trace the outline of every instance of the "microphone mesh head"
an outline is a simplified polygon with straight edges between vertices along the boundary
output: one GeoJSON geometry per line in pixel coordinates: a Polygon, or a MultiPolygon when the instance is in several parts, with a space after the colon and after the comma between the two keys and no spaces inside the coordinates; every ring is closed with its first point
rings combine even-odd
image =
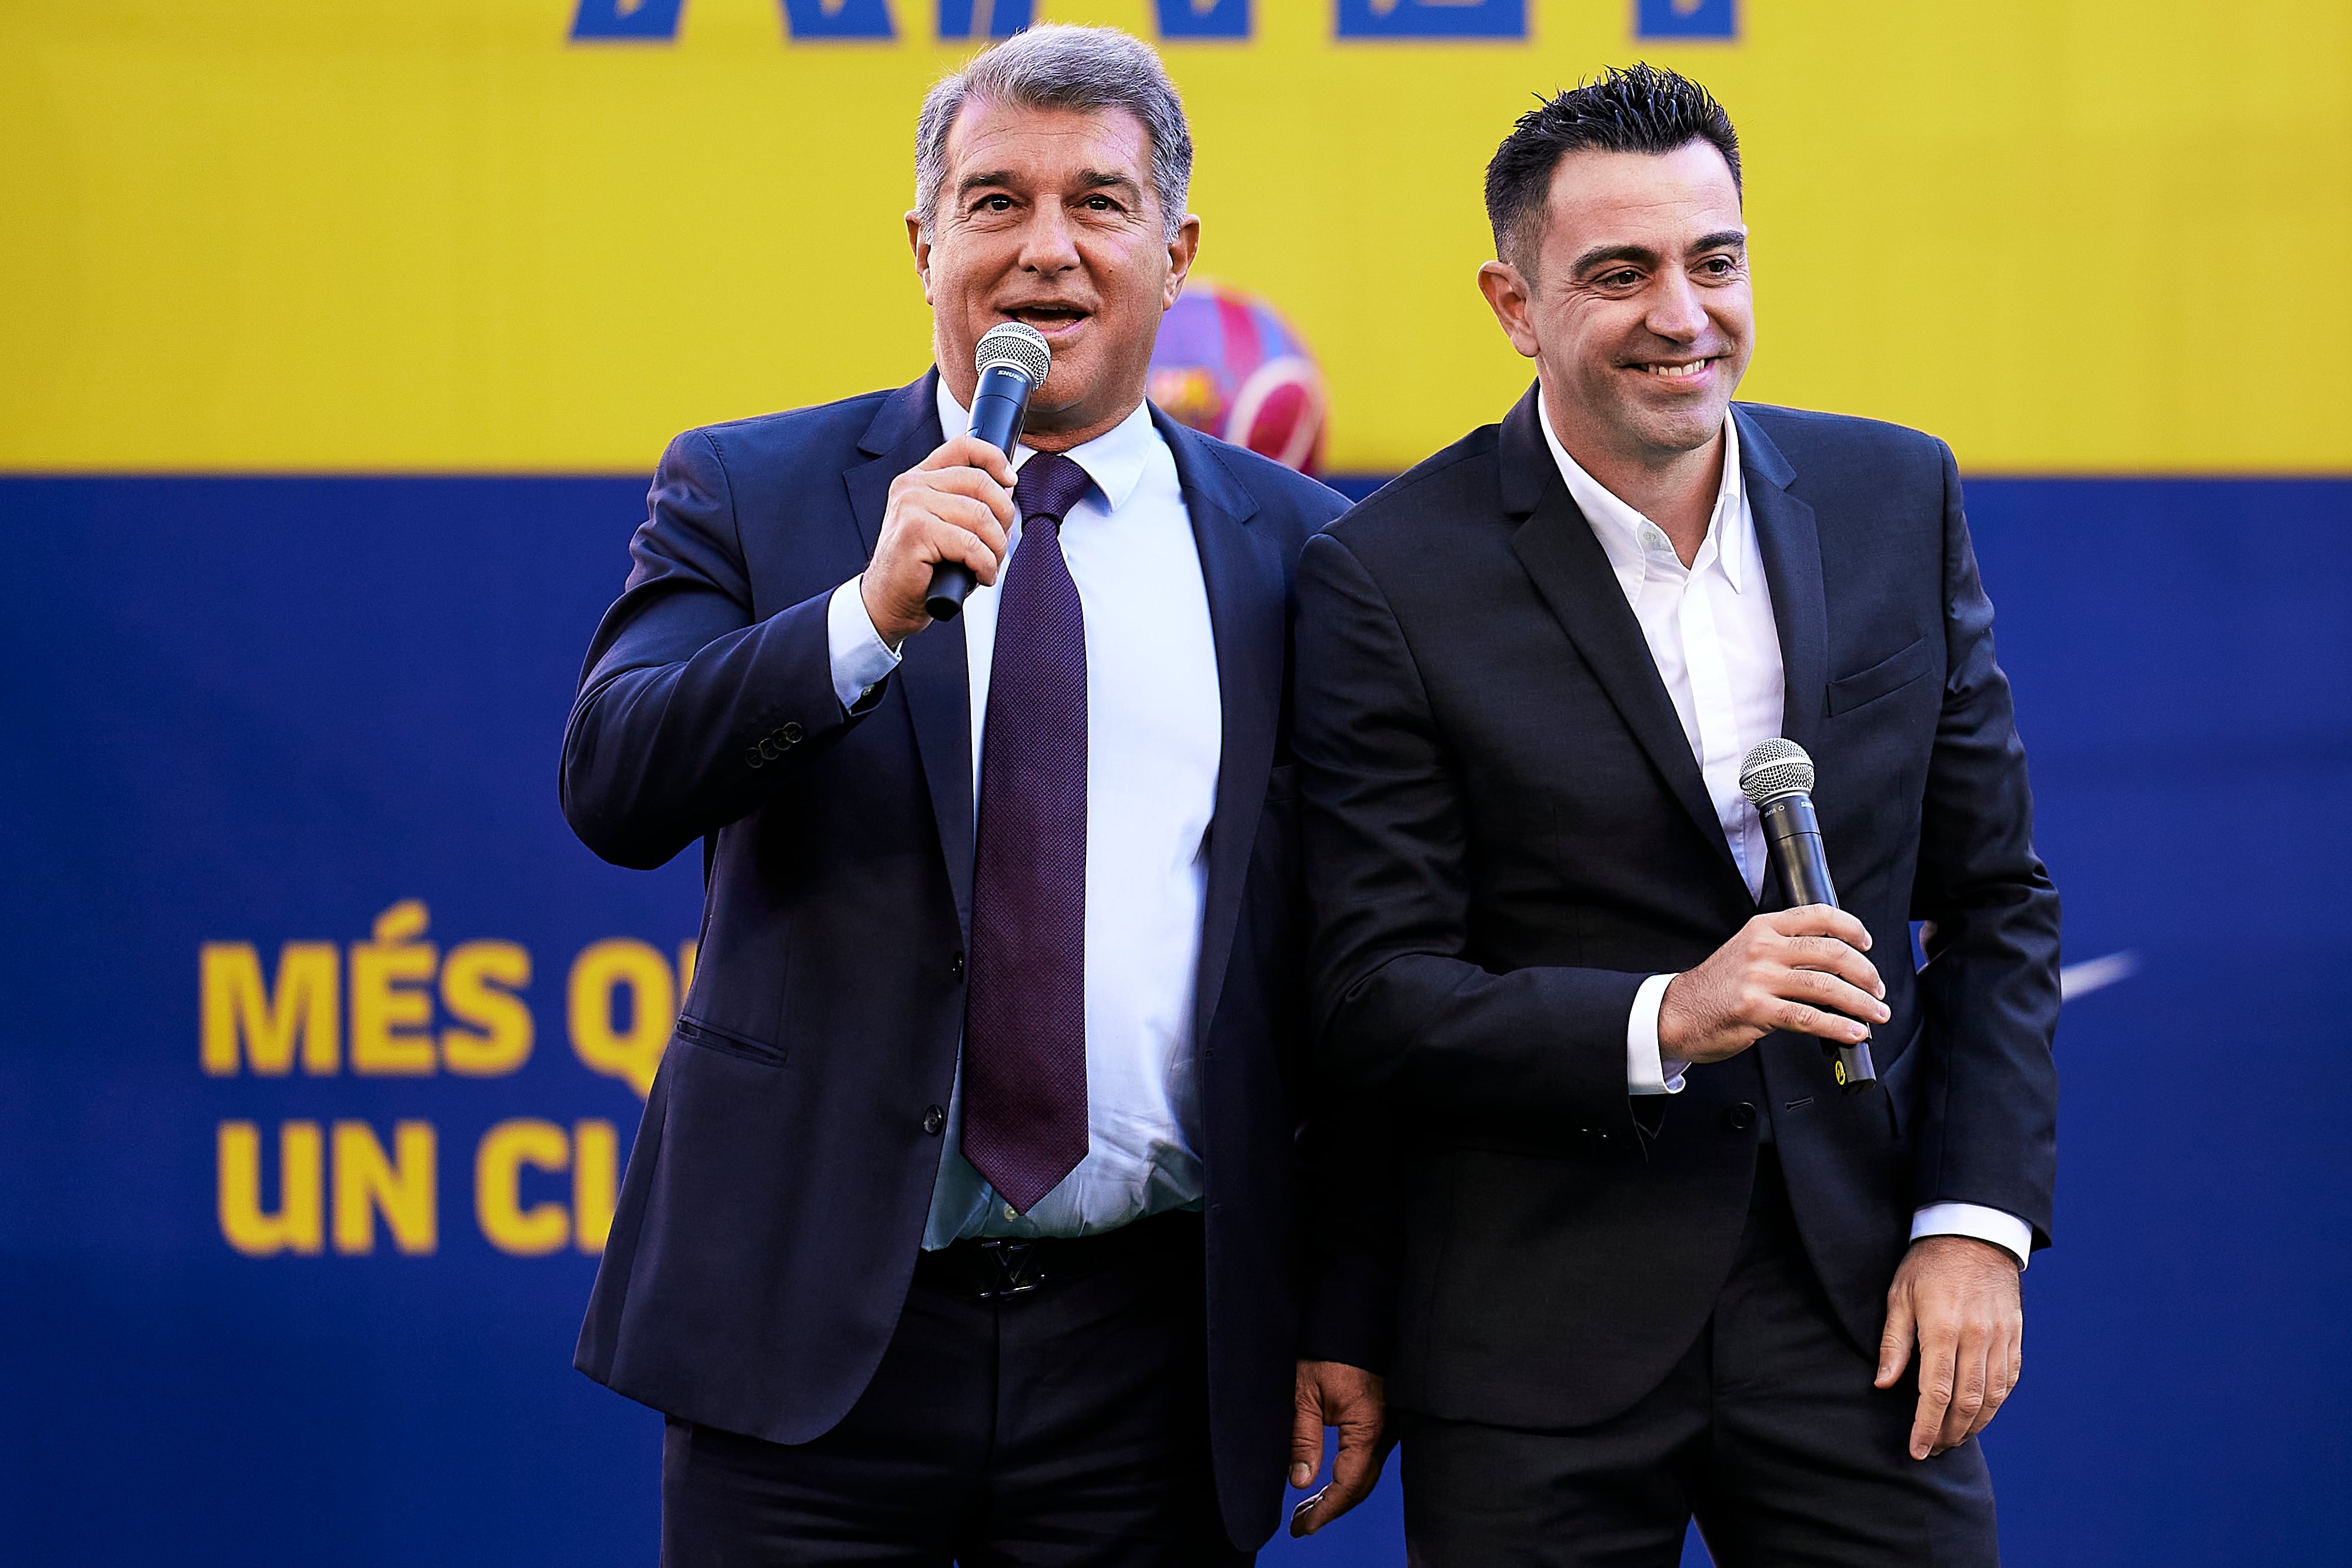
{"type": "Polygon", "coordinates": [[[1040,331],[1024,322],[1007,321],[990,329],[980,340],[975,354],[976,371],[982,375],[997,366],[1010,365],[1024,375],[1034,387],[1041,386],[1048,372],[1052,350],[1040,331]]]}
{"type": "Polygon", "coordinates": [[[1760,743],[1748,753],[1743,762],[1739,780],[1743,791],[1759,810],[1769,801],[1797,793],[1811,794],[1816,779],[1812,760],[1801,746],[1784,738],[1774,738],[1760,743]]]}

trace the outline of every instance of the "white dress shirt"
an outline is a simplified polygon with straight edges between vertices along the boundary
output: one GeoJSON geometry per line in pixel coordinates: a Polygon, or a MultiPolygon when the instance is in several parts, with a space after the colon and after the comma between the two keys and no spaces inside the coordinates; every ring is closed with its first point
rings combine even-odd
{"type": "MultiPolygon", "coordinates": [[[[1087,1156],[1025,1216],[1014,1214],[961,1154],[961,1082],[959,1069],[924,1244],[932,1249],[973,1234],[1015,1237],[1089,1235],[1199,1201],[1203,1194],[1192,1030],[1207,872],[1206,846],[1223,750],[1221,694],[1205,585],[1172,455],[1141,403],[1118,427],[1066,453],[1094,482],[1060,526],[1061,546],[1086,614],[1088,720],[1085,992],[1089,1145],[1087,1156]]],[[[876,632],[854,578],[833,595],[828,625],[835,688],[847,708],[899,661],[876,632]]],[[[976,815],[999,591],[980,585],[968,596],[961,616],[968,671],[976,815]]],[[[961,433],[969,418],[941,381],[936,399],[943,430],[961,433]]],[[[1015,473],[1035,454],[1025,446],[1014,455],[1015,473]]]]}
{"type": "MultiPolygon", "coordinates": [[[[1769,591],[1742,473],[1738,424],[1727,415],[1721,482],[1705,536],[1689,567],[1685,567],[1664,531],[1588,475],[1560,444],[1540,395],[1538,402],[1541,429],[1571,497],[1595,533],[1637,621],[1702,774],[1720,827],[1752,897],[1760,896],[1767,863],[1766,836],[1758,813],[1738,785],[1741,762],[1753,746],[1781,734],[1785,677],[1769,591]]],[[[1685,1063],[1662,1059],[1656,1024],[1670,974],[1648,977],[1636,993],[1626,1029],[1627,1081],[1634,1095],[1681,1092],[1685,1063]]],[[[1943,1203],[1916,1210],[1911,1235],[1962,1234],[2000,1245],[2023,1264],[2031,1254],[2031,1226],[2003,1211],[1969,1204],[1943,1203]]]]}

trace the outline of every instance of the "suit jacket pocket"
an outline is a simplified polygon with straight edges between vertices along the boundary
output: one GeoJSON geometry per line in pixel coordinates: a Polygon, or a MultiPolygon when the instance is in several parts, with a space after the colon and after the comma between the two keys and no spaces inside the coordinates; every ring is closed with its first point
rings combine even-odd
{"type": "Polygon", "coordinates": [[[1827,687],[1827,711],[1832,717],[1887,695],[1926,674],[1931,664],[1931,651],[1927,637],[1923,635],[1892,654],[1859,671],[1832,681],[1827,687]]]}
{"type": "Polygon", "coordinates": [[[782,1066],[787,1059],[783,1048],[755,1040],[689,1017],[681,1016],[677,1023],[676,1037],[679,1041],[731,1055],[766,1065],[782,1066]]]}

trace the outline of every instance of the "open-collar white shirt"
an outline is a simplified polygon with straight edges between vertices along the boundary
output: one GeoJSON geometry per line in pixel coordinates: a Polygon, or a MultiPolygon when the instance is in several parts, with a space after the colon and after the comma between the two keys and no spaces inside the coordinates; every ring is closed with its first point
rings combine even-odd
{"type": "Polygon", "coordinates": [[[1570,494],[1604,550],[1638,622],[1700,770],[1724,835],[1752,897],[1760,896],[1767,863],[1766,836],[1758,813],[1739,786],[1740,765],[1752,746],[1780,735],[1783,718],[1784,674],[1770,594],[1742,478],[1738,430],[1727,418],[1722,476],[1706,534],[1691,564],[1685,568],[1664,529],[1619,498],[1580,466],[1553,432],[1547,412],[1539,412],[1544,434],[1570,494]]]}

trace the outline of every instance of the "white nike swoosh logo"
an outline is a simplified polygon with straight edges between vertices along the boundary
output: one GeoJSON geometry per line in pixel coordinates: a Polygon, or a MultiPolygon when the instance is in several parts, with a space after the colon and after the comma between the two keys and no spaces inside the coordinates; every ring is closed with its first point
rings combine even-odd
{"type": "Polygon", "coordinates": [[[2127,950],[2062,967],[2060,977],[2062,1000],[2070,1001],[2120,982],[2137,971],[2139,961],[2136,953],[2127,950]]]}

